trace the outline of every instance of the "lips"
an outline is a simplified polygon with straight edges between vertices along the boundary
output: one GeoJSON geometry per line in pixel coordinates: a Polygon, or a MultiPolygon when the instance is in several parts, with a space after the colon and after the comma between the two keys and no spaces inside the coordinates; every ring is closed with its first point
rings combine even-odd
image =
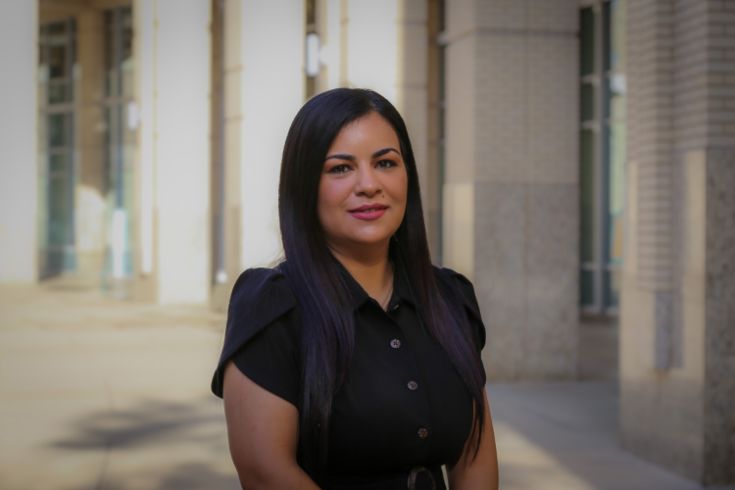
{"type": "Polygon", "coordinates": [[[358,219],[365,220],[374,220],[380,218],[385,212],[388,208],[388,206],[380,204],[366,204],[350,210],[349,209],[349,213],[354,217],[358,219]]]}

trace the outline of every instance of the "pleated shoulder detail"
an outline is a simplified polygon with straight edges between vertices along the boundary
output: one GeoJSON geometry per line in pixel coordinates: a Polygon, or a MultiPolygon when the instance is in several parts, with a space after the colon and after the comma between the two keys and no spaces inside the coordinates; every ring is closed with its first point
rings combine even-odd
{"type": "Polygon", "coordinates": [[[296,300],[285,276],[276,269],[262,268],[252,268],[243,272],[234,284],[229,303],[226,328],[223,348],[211,385],[212,392],[222,398],[224,368],[229,360],[236,352],[265,328],[295,308],[296,300]]]}

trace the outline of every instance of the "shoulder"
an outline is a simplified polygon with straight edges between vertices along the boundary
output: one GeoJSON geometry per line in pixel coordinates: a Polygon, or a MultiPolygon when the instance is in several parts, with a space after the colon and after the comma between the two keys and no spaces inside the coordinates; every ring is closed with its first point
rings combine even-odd
{"type": "Polygon", "coordinates": [[[234,283],[228,307],[228,331],[235,320],[246,319],[251,323],[258,324],[267,323],[295,307],[296,301],[287,279],[281,269],[277,268],[253,268],[245,270],[234,283]]]}
{"type": "Polygon", "coordinates": [[[472,282],[464,275],[450,268],[434,266],[434,273],[437,280],[437,284],[440,290],[446,299],[451,302],[460,302],[464,308],[471,323],[475,324],[476,330],[479,338],[477,339],[481,347],[485,345],[485,330],[479,305],[472,282]]]}
{"type": "Polygon", "coordinates": [[[286,277],[280,268],[253,268],[245,270],[234,283],[228,307],[226,327],[222,351],[216,371],[212,381],[212,390],[216,395],[221,396],[224,367],[236,352],[263,330],[282,319],[288,318],[288,314],[296,307],[296,299],[286,277]]]}
{"type": "Polygon", "coordinates": [[[460,298],[470,306],[479,311],[479,307],[472,282],[464,275],[449,268],[433,266],[434,273],[440,287],[446,290],[451,290],[459,294],[460,298]]]}

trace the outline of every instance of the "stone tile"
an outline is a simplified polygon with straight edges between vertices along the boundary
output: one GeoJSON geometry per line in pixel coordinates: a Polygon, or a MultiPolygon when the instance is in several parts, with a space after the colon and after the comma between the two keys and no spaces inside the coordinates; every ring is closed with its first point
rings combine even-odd
{"type": "Polygon", "coordinates": [[[622,290],[620,317],[620,376],[623,383],[632,380],[644,379],[651,374],[654,365],[654,331],[653,326],[654,296],[651,292],[638,289],[631,284],[622,290]]]}
{"type": "Polygon", "coordinates": [[[528,375],[532,378],[570,378],[576,376],[578,332],[578,192],[576,186],[559,184],[529,184],[526,205],[527,218],[525,272],[527,279],[526,295],[528,320],[524,334],[524,357],[527,361],[528,375]]]}
{"type": "Polygon", "coordinates": [[[464,38],[449,44],[447,48],[446,133],[446,159],[445,182],[470,181],[474,180],[476,152],[475,148],[476,132],[472,124],[475,118],[476,107],[475,98],[467,95],[474,92],[475,82],[473,76],[467,76],[476,70],[474,54],[475,48],[475,40],[471,38],[464,38]]]}
{"type": "Polygon", "coordinates": [[[496,36],[478,35],[476,41],[475,65],[476,69],[476,102],[474,120],[478,133],[476,140],[475,158],[477,163],[476,178],[485,181],[523,181],[528,163],[527,136],[527,94],[523,81],[525,77],[524,59],[525,55],[525,40],[518,36],[500,38],[496,36]]]}
{"type": "Polygon", "coordinates": [[[476,13],[475,22],[477,27],[491,29],[501,33],[520,30],[551,32],[566,32],[575,33],[578,29],[578,15],[579,3],[575,0],[477,0],[476,5],[476,13]]]}
{"type": "Polygon", "coordinates": [[[526,27],[527,15],[527,0],[476,0],[476,12],[475,21],[477,26],[483,27],[509,29],[522,29],[526,27]]]}
{"type": "Polygon", "coordinates": [[[707,186],[706,279],[708,319],[708,334],[717,339],[713,354],[717,356],[735,356],[735,282],[735,151],[712,151],[707,156],[707,186]]]}
{"type": "Polygon", "coordinates": [[[448,0],[446,4],[446,27],[450,38],[461,34],[471,29],[475,26],[476,18],[476,0],[448,0]]]}
{"type": "Polygon", "coordinates": [[[574,184],[529,184],[527,200],[527,268],[530,277],[550,277],[556,279],[571,271],[577,275],[579,242],[579,190],[574,184]]]}
{"type": "Polygon", "coordinates": [[[398,18],[403,21],[413,23],[426,23],[428,16],[427,0],[399,0],[399,11],[398,18]]]}
{"type": "Polygon", "coordinates": [[[707,467],[705,474],[708,482],[715,484],[735,481],[735,470],[731,464],[735,457],[735,433],[722,427],[735,427],[735,396],[735,297],[735,150],[708,151],[707,162],[707,222],[706,325],[705,362],[706,370],[704,446],[704,456],[707,467]]]}
{"type": "Polygon", "coordinates": [[[475,257],[476,284],[488,328],[488,373],[503,379],[523,377],[534,379],[572,377],[576,375],[578,298],[576,191],[575,186],[503,183],[478,183],[476,188],[475,257]]]}
{"type": "Polygon", "coordinates": [[[525,301],[524,250],[525,236],[523,207],[525,188],[522,184],[507,184],[477,183],[475,199],[475,228],[476,232],[475,255],[475,285],[487,330],[487,346],[485,350],[485,361],[489,376],[502,379],[514,379],[519,375],[522,358],[522,334],[525,321],[525,301]]]}
{"type": "Polygon", "coordinates": [[[526,0],[527,6],[527,20],[526,25],[529,30],[534,31],[563,31],[571,33],[576,33],[579,27],[579,2],[575,0],[526,0]]]}
{"type": "Polygon", "coordinates": [[[428,199],[428,158],[427,103],[427,91],[425,86],[408,86],[404,85],[400,91],[400,103],[398,109],[402,115],[410,137],[422,192],[422,202],[427,211],[428,199]]]}
{"type": "Polygon", "coordinates": [[[577,74],[578,70],[578,42],[575,36],[564,37],[531,37],[527,39],[526,112],[526,129],[527,165],[523,176],[529,181],[577,183],[579,172],[579,130],[578,120],[579,94],[577,74]]]}
{"type": "Polygon", "coordinates": [[[399,77],[400,83],[413,87],[419,86],[426,87],[428,69],[427,65],[428,61],[427,28],[425,24],[415,24],[401,23],[398,29],[398,59],[399,77]]]}

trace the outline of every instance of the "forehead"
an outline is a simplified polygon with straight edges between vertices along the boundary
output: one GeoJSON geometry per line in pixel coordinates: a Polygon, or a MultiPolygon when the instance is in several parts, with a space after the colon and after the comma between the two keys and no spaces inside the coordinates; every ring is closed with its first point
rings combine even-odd
{"type": "Polygon", "coordinates": [[[346,149],[346,147],[360,147],[364,146],[369,147],[375,146],[386,147],[392,147],[399,150],[399,140],[397,135],[391,124],[382,116],[376,112],[371,112],[353,121],[342,127],[330,146],[330,152],[339,149],[346,149]]]}

